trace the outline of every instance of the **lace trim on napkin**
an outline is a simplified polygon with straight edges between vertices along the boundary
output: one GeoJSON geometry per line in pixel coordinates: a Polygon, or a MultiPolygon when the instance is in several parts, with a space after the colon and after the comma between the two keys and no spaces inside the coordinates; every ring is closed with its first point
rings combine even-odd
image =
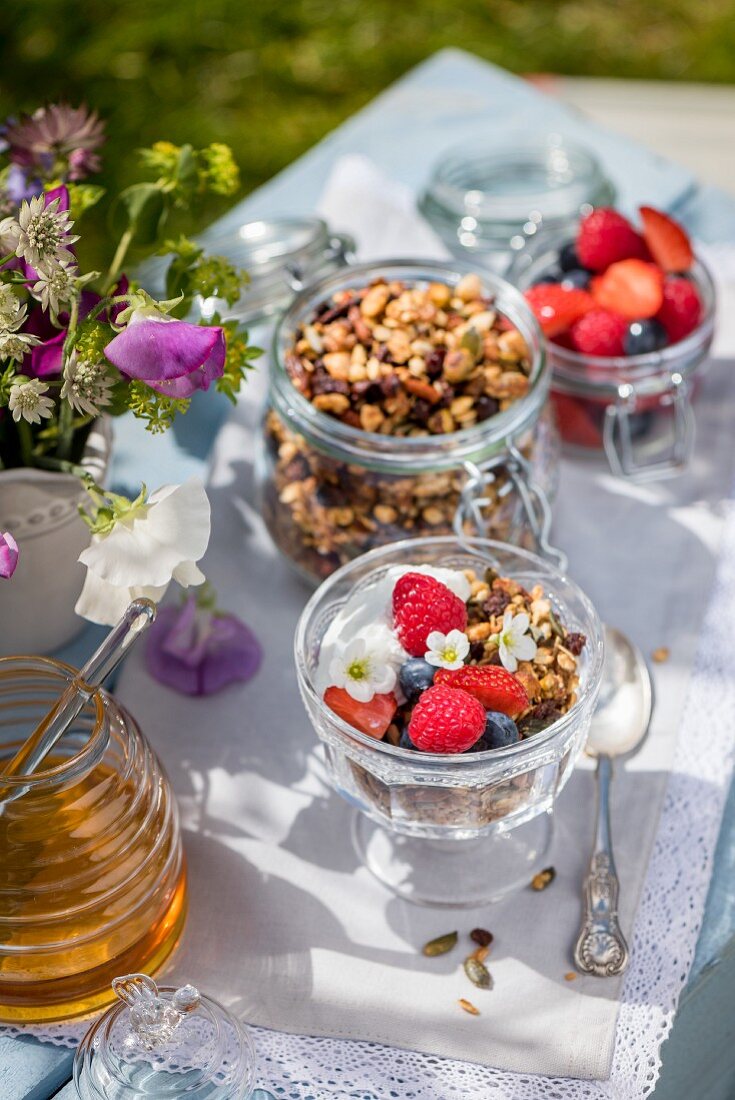
{"type": "MultiPolygon", "coordinates": [[[[730,673],[731,624],[735,616],[735,506],[730,502],[712,598],[704,623],[678,738],[676,753],[632,939],[631,963],[623,984],[611,1076],[606,1082],[521,1075],[359,1041],[296,1036],[258,1028],[252,1030],[260,1058],[259,1086],[271,1089],[282,1100],[331,1100],[348,1095],[356,1100],[517,1100],[638,1100],[652,1095],[661,1066],[660,1048],[671,1028],[678,999],[691,968],[708,889],[721,818],[732,773],[735,738],[735,680],[730,673]],[[717,711],[706,723],[701,714],[711,712],[711,699],[718,699],[717,711]]],[[[35,1027],[0,1026],[0,1033],[13,1036],[32,1034],[42,1041],[71,1048],[77,1044],[88,1024],[58,1024],[35,1027]]]]}

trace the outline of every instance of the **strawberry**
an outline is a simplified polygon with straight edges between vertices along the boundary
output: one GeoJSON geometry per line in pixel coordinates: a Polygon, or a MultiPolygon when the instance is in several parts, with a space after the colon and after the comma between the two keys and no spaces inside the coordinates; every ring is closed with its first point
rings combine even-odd
{"type": "Polygon", "coordinates": [[[427,651],[427,636],[434,631],[447,634],[454,629],[464,632],[467,625],[467,611],[465,603],[444,584],[432,577],[424,574],[410,572],[401,576],[394,586],[392,600],[394,624],[399,640],[408,653],[415,657],[423,657],[427,651]]]}
{"type": "Polygon", "coordinates": [[[610,208],[596,208],[581,221],[576,242],[576,252],[582,266],[593,271],[602,271],[612,264],[625,259],[647,257],[644,241],[629,222],[618,212],[610,208]]]}
{"type": "Polygon", "coordinates": [[[601,430],[592,415],[593,406],[584,399],[574,397],[554,391],[552,397],[558,428],[563,440],[567,443],[578,446],[593,449],[600,449],[603,445],[601,430]]]}
{"type": "Polygon", "coordinates": [[[628,326],[626,320],[617,314],[605,309],[595,308],[577,320],[570,329],[570,337],[576,351],[593,356],[622,356],[624,352],[624,337],[628,326]]]}
{"type": "Polygon", "coordinates": [[[666,214],[648,206],[640,207],[640,213],[643,224],[643,236],[653,259],[665,272],[683,272],[689,270],[693,261],[693,252],[689,238],[683,228],[666,214]]]}
{"type": "Polygon", "coordinates": [[[579,288],[563,287],[559,284],[538,284],[525,291],[525,297],[546,336],[553,337],[565,332],[573,322],[594,306],[594,301],[588,292],[579,288]]]}
{"type": "Polygon", "coordinates": [[[408,728],[408,735],[413,745],[422,751],[447,754],[464,752],[478,741],[485,731],[486,721],[485,709],[476,698],[464,691],[444,685],[435,685],[423,693],[413,710],[408,728]]]}
{"type": "Polygon", "coordinates": [[[656,265],[636,259],[627,259],[613,264],[601,275],[592,280],[592,296],[600,306],[630,320],[639,320],[654,316],[660,308],[663,301],[664,274],[656,265]]]}
{"type": "Polygon", "coordinates": [[[663,290],[663,303],[655,317],[664,327],[672,344],[683,339],[697,327],[701,319],[702,303],[695,286],[687,278],[670,278],[665,280],[663,290]]]}
{"type": "Polygon", "coordinates": [[[482,704],[483,708],[490,711],[501,712],[513,718],[517,716],[531,704],[526,691],[518,678],[500,665],[488,665],[486,666],[467,666],[455,670],[439,669],[435,676],[434,685],[443,685],[469,693],[482,704]]]}
{"type": "Polygon", "coordinates": [[[346,690],[332,686],[324,692],[324,701],[331,710],[351,726],[364,733],[377,739],[381,739],[387,730],[397,708],[397,701],[393,693],[377,694],[368,702],[364,703],[355,700],[346,690]]]}

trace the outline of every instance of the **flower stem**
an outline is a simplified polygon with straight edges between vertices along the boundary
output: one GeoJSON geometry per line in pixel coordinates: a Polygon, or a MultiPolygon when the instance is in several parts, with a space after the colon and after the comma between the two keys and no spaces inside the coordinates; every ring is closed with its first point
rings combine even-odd
{"type": "Polygon", "coordinates": [[[25,467],[29,467],[34,465],[33,452],[33,437],[29,424],[21,418],[17,424],[17,429],[20,445],[22,462],[25,467]]]}
{"type": "Polygon", "coordinates": [[[72,462],[51,456],[39,456],[36,460],[36,466],[57,472],[62,472],[70,474],[84,480],[89,476],[87,471],[81,466],[72,462]]]}
{"type": "Polygon", "coordinates": [[[122,235],[119,242],[104,283],[103,290],[103,295],[107,293],[117,279],[134,236],[134,230],[132,226],[129,226],[122,235]]]}

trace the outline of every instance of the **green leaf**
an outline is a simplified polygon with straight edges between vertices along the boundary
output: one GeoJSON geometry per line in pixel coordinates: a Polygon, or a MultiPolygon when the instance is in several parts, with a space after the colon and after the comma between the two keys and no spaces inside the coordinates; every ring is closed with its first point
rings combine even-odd
{"type": "Polygon", "coordinates": [[[70,200],[70,218],[75,222],[89,209],[98,203],[105,194],[105,188],[91,184],[70,183],[66,184],[70,200]]]}
{"type": "Polygon", "coordinates": [[[128,227],[132,230],[133,240],[139,245],[150,245],[156,242],[168,212],[168,206],[165,194],[157,183],[141,183],[130,186],[121,192],[113,208],[113,223],[117,223],[115,232],[122,233],[128,227]]]}

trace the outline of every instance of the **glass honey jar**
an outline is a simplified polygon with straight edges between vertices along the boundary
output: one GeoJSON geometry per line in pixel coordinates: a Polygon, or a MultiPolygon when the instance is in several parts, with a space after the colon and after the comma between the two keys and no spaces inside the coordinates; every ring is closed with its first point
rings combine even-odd
{"type": "Polygon", "coordinates": [[[124,971],[156,971],[172,951],[183,927],[186,911],[186,875],[175,800],[164,772],[131,716],[110,694],[100,691],[92,697],[37,772],[20,776],[2,776],[3,767],[74,678],[75,670],[54,660],[37,657],[0,658],[0,1021],[30,1023],[66,1019],[92,1011],[112,1001],[111,980],[124,971]]]}

